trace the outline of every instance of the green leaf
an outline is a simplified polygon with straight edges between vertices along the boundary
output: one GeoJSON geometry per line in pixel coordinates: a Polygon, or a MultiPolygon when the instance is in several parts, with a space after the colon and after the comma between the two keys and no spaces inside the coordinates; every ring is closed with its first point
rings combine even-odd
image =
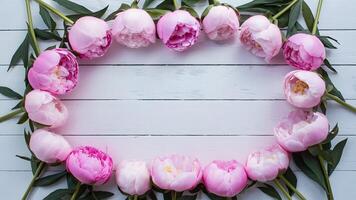
{"type": "Polygon", "coordinates": [[[70,199],[71,195],[71,194],[73,191],[69,189],[58,189],[52,192],[47,196],[42,200],[65,200],[70,199]]]}
{"type": "Polygon", "coordinates": [[[172,200],[172,197],[171,192],[164,192],[163,195],[163,199],[166,200],[172,200]]]}
{"type": "MultiPolygon", "coordinates": [[[[290,167],[289,167],[283,176],[296,188],[297,188],[297,178],[293,171],[292,171],[290,167]]],[[[288,191],[291,196],[294,194],[294,191],[292,190],[288,187],[287,186],[288,191]]]]}
{"type": "Polygon", "coordinates": [[[88,14],[93,12],[91,11],[85,7],[83,6],[68,0],[52,0],[58,3],[60,5],[76,13],[83,14],[88,14]]]}
{"type": "Polygon", "coordinates": [[[329,41],[330,37],[328,36],[321,36],[317,35],[317,36],[326,48],[333,49],[337,49],[337,47],[335,46],[329,41]]]}
{"type": "Polygon", "coordinates": [[[78,182],[75,178],[74,176],[73,176],[69,173],[67,173],[66,178],[67,186],[69,189],[73,189],[73,190],[75,189],[78,182]]]}
{"type": "Polygon", "coordinates": [[[173,11],[175,10],[175,7],[173,3],[173,0],[164,0],[163,2],[156,6],[156,9],[170,10],[173,11]]]}
{"type": "Polygon", "coordinates": [[[99,199],[105,199],[110,197],[114,195],[113,193],[105,191],[93,191],[92,194],[95,195],[96,198],[99,199]]]}
{"type": "Polygon", "coordinates": [[[46,186],[51,185],[57,182],[67,174],[67,172],[65,171],[64,171],[54,174],[43,177],[36,179],[35,183],[34,181],[34,186],[46,186]]]}
{"type": "Polygon", "coordinates": [[[282,200],[282,199],[277,190],[272,186],[268,184],[263,184],[263,186],[257,187],[257,188],[267,195],[271,197],[276,200],[282,200]]]}
{"type": "Polygon", "coordinates": [[[291,9],[290,11],[289,18],[287,33],[287,37],[288,37],[294,34],[297,30],[296,31],[295,26],[301,12],[301,11],[303,0],[299,0],[291,9]]]}
{"type": "Polygon", "coordinates": [[[34,29],[36,37],[42,40],[54,40],[61,41],[62,39],[59,35],[57,31],[53,32],[48,31],[39,29],[34,29]]]}
{"type": "Polygon", "coordinates": [[[121,12],[131,8],[131,6],[125,3],[122,3],[118,9],[112,13],[110,14],[109,15],[105,20],[105,21],[109,21],[115,19],[117,14],[121,12]]]}
{"type": "Polygon", "coordinates": [[[155,0],[145,0],[143,5],[143,9],[145,9],[149,7],[155,0]]]}
{"type": "Polygon", "coordinates": [[[328,66],[326,67],[335,73],[337,73],[337,71],[331,64],[328,60],[329,59],[324,59],[324,62],[325,66],[328,66]]]}
{"type": "Polygon", "coordinates": [[[32,155],[31,158],[31,166],[32,172],[34,175],[38,167],[40,162],[36,157],[32,155]]]}
{"type": "Polygon", "coordinates": [[[197,194],[193,195],[185,195],[181,196],[178,200],[196,200],[197,198],[197,194]]]}
{"type": "Polygon", "coordinates": [[[169,12],[168,10],[156,9],[146,9],[146,11],[151,17],[154,21],[158,20],[164,15],[168,12],[169,12]]]}
{"type": "Polygon", "coordinates": [[[17,157],[24,160],[28,161],[32,161],[30,160],[32,159],[26,156],[16,155],[16,157],[17,157]]]}
{"type": "Polygon", "coordinates": [[[17,123],[18,124],[23,124],[24,123],[29,119],[28,114],[26,111],[20,118],[17,123]]]}
{"type": "Polygon", "coordinates": [[[329,131],[327,138],[322,142],[323,144],[331,142],[338,134],[339,130],[338,124],[336,124],[331,131],[329,131]]]}
{"type": "Polygon", "coordinates": [[[313,28],[314,20],[313,12],[312,12],[310,8],[306,2],[303,2],[302,5],[302,9],[303,17],[307,26],[309,31],[311,32],[313,28]]]}
{"type": "Polygon", "coordinates": [[[198,3],[199,2],[204,0],[182,0],[182,5],[187,5],[191,7],[198,3]]]}
{"type": "Polygon", "coordinates": [[[317,158],[312,156],[308,151],[303,151],[305,152],[293,153],[293,159],[297,166],[304,174],[317,183],[325,190],[326,190],[326,187],[323,175],[319,164],[317,158]]]}
{"type": "Polygon", "coordinates": [[[18,93],[9,88],[4,86],[0,86],[0,94],[1,94],[7,97],[12,99],[16,99],[19,100],[24,98],[18,93]]]}
{"type": "Polygon", "coordinates": [[[95,12],[85,13],[84,14],[80,13],[81,14],[68,15],[67,17],[74,21],[74,22],[80,18],[86,16],[91,16],[99,18],[101,18],[105,13],[108,8],[108,6],[107,6],[102,9],[95,12]]]}
{"type": "Polygon", "coordinates": [[[29,38],[29,35],[27,34],[25,38],[18,48],[15,52],[11,59],[10,64],[7,71],[8,71],[13,68],[16,64],[18,64],[20,60],[22,60],[26,69],[27,66],[28,64],[29,44],[30,44],[29,38]]]}
{"type": "Polygon", "coordinates": [[[318,68],[317,71],[323,78],[326,83],[328,89],[330,86],[332,89],[329,93],[335,96],[336,96],[342,100],[345,101],[345,100],[342,94],[341,93],[335,86],[332,82],[329,76],[328,75],[328,74],[324,69],[320,68],[318,68]]]}
{"type": "Polygon", "coordinates": [[[332,164],[328,164],[328,174],[331,175],[337,166],[340,160],[345,146],[347,142],[347,139],[343,139],[345,140],[340,141],[334,148],[330,153],[333,160],[332,164]]]}
{"type": "Polygon", "coordinates": [[[41,6],[39,4],[39,11],[40,9],[39,13],[43,21],[49,29],[53,32],[56,28],[56,23],[53,19],[48,11],[41,6]]]}
{"type": "Polygon", "coordinates": [[[147,194],[147,195],[150,199],[151,200],[157,200],[157,198],[155,192],[152,190],[150,190],[147,194]]]}

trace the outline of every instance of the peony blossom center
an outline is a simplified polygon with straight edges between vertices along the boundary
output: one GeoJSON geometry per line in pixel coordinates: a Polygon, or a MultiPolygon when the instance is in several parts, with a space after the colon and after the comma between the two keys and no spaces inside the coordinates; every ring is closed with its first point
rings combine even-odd
{"type": "Polygon", "coordinates": [[[196,42],[197,38],[198,30],[193,26],[186,24],[181,24],[183,23],[176,25],[174,32],[172,34],[166,44],[169,48],[172,48],[179,51],[183,50],[186,48],[191,46],[196,42]]]}
{"type": "Polygon", "coordinates": [[[297,80],[293,86],[292,90],[293,90],[294,93],[297,93],[304,94],[307,89],[309,89],[309,88],[308,84],[300,80],[297,80]]]}

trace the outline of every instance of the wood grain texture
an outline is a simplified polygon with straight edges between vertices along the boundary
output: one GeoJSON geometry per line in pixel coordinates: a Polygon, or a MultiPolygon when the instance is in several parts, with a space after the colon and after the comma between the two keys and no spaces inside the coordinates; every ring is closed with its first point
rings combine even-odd
{"type": "MultiPolygon", "coordinates": [[[[89,61],[81,59],[80,83],[73,93],[63,97],[64,101],[71,113],[68,125],[55,131],[66,136],[73,146],[90,144],[110,153],[116,162],[123,159],[142,159],[148,161],[158,155],[176,153],[196,156],[205,164],[214,159],[238,159],[243,162],[249,152],[275,142],[272,131],[277,122],[293,108],[285,102],[281,87],[283,76],[293,69],[285,65],[281,55],[266,64],[263,59],[257,58],[244,50],[237,40],[221,43],[210,42],[202,33],[196,46],[183,53],[176,53],[167,49],[158,41],[148,49],[130,49],[114,44],[105,57],[89,61]]],[[[356,34],[356,18],[355,5],[346,0],[325,1],[319,26],[322,34],[334,37],[341,43],[337,50],[328,51],[326,55],[340,73],[330,75],[334,82],[351,104],[356,105],[356,55],[354,50],[356,34]]],[[[4,162],[0,166],[0,184],[2,199],[18,200],[31,178],[30,168],[28,162],[16,158],[15,154],[28,155],[22,134],[24,127],[17,125],[15,119],[0,125],[0,156],[4,162]]],[[[2,0],[0,8],[3,17],[0,21],[0,41],[2,45],[0,53],[0,85],[8,86],[21,93],[24,89],[22,80],[24,75],[23,67],[20,65],[10,72],[6,72],[12,55],[26,34],[25,9],[23,0],[2,0]]],[[[342,160],[331,178],[336,200],[352,199],[356,194],[355,186],[356,174],[356,129],[355,116],[331,102],[328,114],[331,126],[340,123],[340,134],[335,141],[349,138],[342,160]]],[[[308,179],[292,164],[298,178],[298,189],[310,200],[326,199],[325,194],[315,183],[308,179]]],[[[97,10],[109,4],[109,12],[113,11],[123,2],[130,2],[127,0],[73,0],[93,10],[97,10]]],[[[267,200],[271,199],[258,190],[253,189],[240,196],[239,200],[267,200]]],[[[54,187],[47,187],[34,191],[31,199],[41,199],[56,188],[64,187],[66,182],[63,181],[54,187]]],[[[17,102],[0,95],[0,115],[5,114],[17,102]]],[[[38,14],[38,6],[32,2],[35,25],[41,28],[45,28],[38,14]]],[[[124,199],[122,195],[118,194],[115,184],[112,179],[103,189],[115,192],[115,199],[124,199]]],[[[235,6],[251,0],[224,1],[235,6]]],[[[306,0],[314,11],[318,3],[314,0],[306,0]]],[[[41,41],[41,48],[44,49],[54,43],[41,41]]],[[[199,13],[206,7],[206,3],[200,3],[197,7],[199,13]]],[[[52,0],[45,1],[59,8],[52,0]]],[[[208,200],[204,195],[198,200],[208,200]]],[[[66,14],[71,12],[61,8],[66,14]]],[[[59,168],[51,168],[51,172],[59,168]]]]}

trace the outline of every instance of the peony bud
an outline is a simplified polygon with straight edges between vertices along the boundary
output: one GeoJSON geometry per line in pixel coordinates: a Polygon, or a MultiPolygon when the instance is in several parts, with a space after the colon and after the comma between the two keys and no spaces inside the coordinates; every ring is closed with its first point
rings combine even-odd
{"type": "Polygon", "coordinates": [[[220,5],[216,6],[214,6],[210,9],[208,13],[204,18],[202,22],[204,30],[208,37],[212,40],[224,40],[232,38],[235,36],[239,27],[239,23],[238,14],[235,10],[228,6],[220,5]]]}
{"type": "Polygon", "coordinates": [[[249,178],[253,180],[261,182],[265,182],[273,180],[280,174],[285,172],[288,168],[290,159],[289,154],[278,145],[268,147],[267,148],[250,154],[247,161],[245,168],[249,178]]]}
{"type": "Polygon", "coordinates": [[[299,33],[292,36],[284,43],[283,48],[283,52],[286,62],[290,65],[302,70],[308,70],[308,71],[317,69],[322,65],[326,55],[325,48],[321,41],[317,37],[313,35],[303,33],[299,33]]]}
{"type": "Polygon", "coordinates": [[[60,100],[53,96],[49,93],[45,91],[37,90],[33,90],[26,95],[25,102],[25,108],[29,118],[35,122],[39,123],[43,125],[49,126],[52,128],[58,127],[64,124],[68,117],[68,111],[64,104],[60,100]]]}
{"type": "Polygon", "coordinates": [[[189,12],[182,10],[175,10],[177,11],[167,13],[158,21],[157,28],[157,32],[159,37],[167,47],[176,51],[183,51],[195,44],[199,35],[200,31],[200,24],[198,20],[192,16],[189,12]]]}
{"type": "Polygon", "coordinates": [[[324,80],[316,73],[307,71],[300,70],[296,70],[289,73],[285,76],[284,81],[284,93],[286,97],[288,102],[294,106],[300,108],[311,108],[319,104],[323,95],[324,95],[326,89],[324,80]]]}
{"type": "Polygon", "coordinates": [[[112,175],[113,165],[112,158],[107,154],[93,147],[87,146],[77,148],[70,153],[66,161],[66,167],[68,172],[69,172],[77,179],[82,183],[90,185],[100,185],[106,183],[112,175]]]}
{"type": "Polygon", "coordinates": [[[58,48],[49,50],[42,52],[39,56],[35,61],[33,65],[30,69],[28,75],[28,79],[30,84],[34,89],[38,89],[42,90],[47,91],[55,95],[61,95],[65,94],[70,91],[77,85],[79,72],[78,63],[75,56],[71,52],[66,49],[58,48]]]}
{"type": "Polygon", "coordinates": [[[282,36],[280,30],[277,26],[273,24],[264,16],[260,15],[256,15],[249,18],[241,25],[240,40],[242,44],[250,51],[254,54],[259,57],[263,57],[268,62],[275,56],[278,54],[282,46],[282,36]]]}
{"type": "Polygon", "coordinates": [[[324,114],[317,112],[306,111],[300,110],[291,111],[290,114],[280,122],[274,130],[275,135],[279,144],[286,150],[290,152],[298,152],[306,150],[309,147],[320,143],[325,140],[328,134],[329,126],[328,120],[324,114]]]}
{"type": "Polygon", "coordinates": [[[156,185],[160,188],[166,190],[170,190],[179,192],[192,189],[196,187],[200,183],[202,176],[202,170],[199,162],[197,159],[189,157],[177,155],[171,155],[173,156],[156,158],[152,163],[151,170],[151,174],[153,182],[156,185]]]}
{"type": "Polygon", "coordinates": [[[53,164],[51,163],[56,163],[65,161],[71,151],[71,147],[70,145],[63,136],[55,134],[44,129],[38,129],[31,134],[31,138],[30,141],[29,146],[31,150],[38,159],[46,163],[53,164]]]}
{"type": "Polygon", "coordinates": [[[139,161],[124,161],[120,162],[116,170],[116,182],[120,189],[125,193],[131,195],[142,195],[146,193],[151,187],[150,177],[150,173],[145,162],[139,161]]]}
{"type": "Polygon", "coordinates": [[[203,177],[205,188],[210,192],[222,197],[234,197],[239,193],[246,187],[248,179],[247,180],[247,175],[243,166],[235,160],[230,161],[214,161],[209,164],[204,170],[203,177]]]}
{"type": "Polygon", "coordinates": [[[105,21],[95,17],[90,16],[82,17],[76,21],[69,31],[68,34],[69,43],[72,49],[77,53],[78,53],[81,58],[93,58],[100,57],[104,55],[108,49],[111,43],[111,32],[109,26],[105,21]]]}
{"type": "Polygon", "coordinates": [[[145,11],[141,9],[132,8],[119,13],[115,19],[112,30],[113,37],[115,38],[117,42],[126,46],[132,48],[146,47],[155,42],[156,36],[156,31],[155,24],[152,19],[150,15],[145,11]]]}

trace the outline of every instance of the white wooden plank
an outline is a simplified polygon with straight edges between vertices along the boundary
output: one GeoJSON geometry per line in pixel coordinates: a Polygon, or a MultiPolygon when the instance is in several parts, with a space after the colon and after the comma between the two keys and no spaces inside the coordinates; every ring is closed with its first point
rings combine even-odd
{"type": "MultiPolygon", "coordinates": [[[[293,68],[285,66],[236,66],[168,66],[124,66],[120,67],[114,66],[81,66],[80,71],[80,80],[76,89],[68,95],[60,97],[64,99],[284,99],[282,88],[283,77],[293,68]]],[[[356,67],[339,66],[335,68],[340,72],[337,74],[330,74],[335,84],[343,94],[346,99],[356,99],[356,67]]],[[[24,82],[23,84],[24,71],[22,66],[19,66],[12,71],[6,74],[6,67],[0,67],[0,85],[5,85],[22,94],[24,90],[24,82]]],[[[0,95],[0,99],[9,99],[1,95],[0,95]]]]}
{"type": "MultiPolygon", "coordinates": [[[[74,146],[92,145],[110,154],[116,163],[124,159],[137,159],[144,160],[148,162],[157,156],[175,154],[191,155],[197,157],[204,165],[213,160],[218,159],[222,159],[227,160],[236,159],[244,163],[249,153],[274,143],[276,142],[274,136],[66,136],[69,142],[74,146]]],[[[14,155],[30,155],[24,141],[23,136],[0,136],[0,157],[6,161],[0,166],[0,170],[30,170],[29,162],[19,159],[14,155]]],[[[356,170],[356,157],[353,155],[356,150],[356,136],[349,136],[348,142],[345,149],[342,159],[338,166],[337,170],[356,170]]],[[[336,138],[335,143],[345,138],[345,136],[341,136],[336,138]]]]}
{"type": "MultiPolygon", "coordinates": [[[[21,172],[8,172],[0,171],[0,175],[2,178],[0,182],[0,186],[2,189],[2,198],[5,199],[21,199],[20,198],[28,183],[32,179],[32,175],[29,171],[21,172]]],[[[335,171],[333,175],[330,178],[333,189],[335,200],[344,200],[346,195],[348,197],[356,196],[356,193],[354,181],[356,178],[356,171],[335,171]]],[[[306,198],[311,200],[326,199],[325,192],[315,183],[300,172],[296,172],[298,179],[298,189],[306,198]]],[[[30,199],[42,199],[57,188],[66,188],[65,181],[61,181],[60,183],[54,186],[47,187],[35,188],[30,197],[30,199]]],[[[239,195],[239,200],[273,200],[270,198],[257,189],[253,188],[239,195]]],[[[107,200],[121,199],[125,198],[118,191],[113,178],[104,186],[97,187],[94,189],[110,191],[116,194],[113,197],[107,200]]],[[[200,193],[199,200],[208,200],[208,198],[200,193]]],[[[163,199],[160,195],[159,200],[163,199]]],[[[292,198],[297,200],[297,197],[292,198]]]]}
{"type": "MultiPolygon", "coordinates": [[[[348,0],[340,0],[336,1],[328,1],[324,3],[319,27],[322,29],[355,29],[356,25],[350,22],[356,21],[356,14],[354,11],[354,6],[350,5],[348,0]],[[348,13],[347,20],[343,20],[336,16],[342,16],[341,13],[348,13]]],[[[4,16],[11,16],[11,24],[9,20],[0,20],[0,30],[15,29],[27,29],[25,22],[26,18],[25,5],[24,1],[20,0],[2,0],[2,5],[0,8],[0,12],[4,16]]],[[[73,0],[73,1],[83,5],[94,11],[98,10],[105,7],[106,5],[110,5],[107,13],[110,13],[117,9],[122,2],[132,2],[129,0],[93,0],[89,1],[83,0],[73,0]]],[[[33,2],[32,7],[34,18],[35,25],[41,28],[45,28],[38,14],[38,6],[33,2]]],[[[235,6],[241,5],[244,3],[250,2],[252,0],[242,0],[238,1],[230,0],[225,0],[224,3],[229,3],[235,6]]],[[[202,13],[204,9],[207,6],[206,1],[203,3],[197,4],[196,8],[199,13],[202,13]]],[[[313,12],[316,10],[317,2],[310,0],[305,0],[310,6],[313,12]]],[[[44,0],[57,8],[58,8],[66,13],[70,13],[67,9],[62,8],[52,1],[48,0],[44,0]]],[[[156,5],[159,1],[156,1],[156,5]]]]}
{"type": "MultiPolygon", "coordinates": [[[[197,44],[187,51],[178,53],[170,50],[163,46],[161,42],[159,41],[149,47],[149,52],[147,48],[133,49],[126,48],[115,43],[111,47],[106,55],[101,58],[90,60],[82,60],[82,63],[90,64],[109,65],[142,64],[177,64],[181,65],[190,64],[201,64],[199,65],[212,64],[227,64],[231,65],[238,64],[250,65],[257,64],[267,65],[264,60],[253,55],[240,46],[239,41],[224,43],[218,43],[207,40],[203,33],[197,44]]],[[[323,31],[322,34],[328,35],[338,39],[341,44],[337,50],[328,50],[328,57],[331,63],[336,64],[356,64],[356,57],[354,51],[354,39],[356,36],[356,30],[351,31],[323,31]]],[[[0,31],[0,43],[8,49],[0,54],[0,65],[8,65],[12,56],[27,33],[24,31],[0,31]]],[[[271,64],[285,64],[285,63],[281,54],[271,61],[271,64]]],[[[42,48],[43,49],[53,45],[53,43],[45,42],[41,42],[42,48]]]]}
{"type": "MultiPolygon", "coordinates": [[[[64,134],[84,134],[88,135],[101,134],[117,134],[138,135],[136,134],[169,135],[175,134],[180,135],[270,135],[273,128],[281,118],[287,115],[293,108],[284,101],[241,101],[219,100],[215,101],[193,100],[179,100],[163,101],[155,100],[151,101],[121,100],[101,100],[85,101],[65,101],[70,113],[67,124],[58,131],[64,134]]],[[[332,125],[338,122],[341,128],[342,133],[348,135],[355,134],[356,126],[353,119],[355,118],[354,114],[331,102],[328,117],[332,125]]],[[[16,119],[1,123],[0,134],[17,134],[22,133],[23,127],[15,124],[16,119]]],[[[8,112],[10,107],[15,105],[17,102],[1,100],[0,115],[8,112]]],[[[356,100],[350,101],[351,104],[356,105],[356,100]]]]}

